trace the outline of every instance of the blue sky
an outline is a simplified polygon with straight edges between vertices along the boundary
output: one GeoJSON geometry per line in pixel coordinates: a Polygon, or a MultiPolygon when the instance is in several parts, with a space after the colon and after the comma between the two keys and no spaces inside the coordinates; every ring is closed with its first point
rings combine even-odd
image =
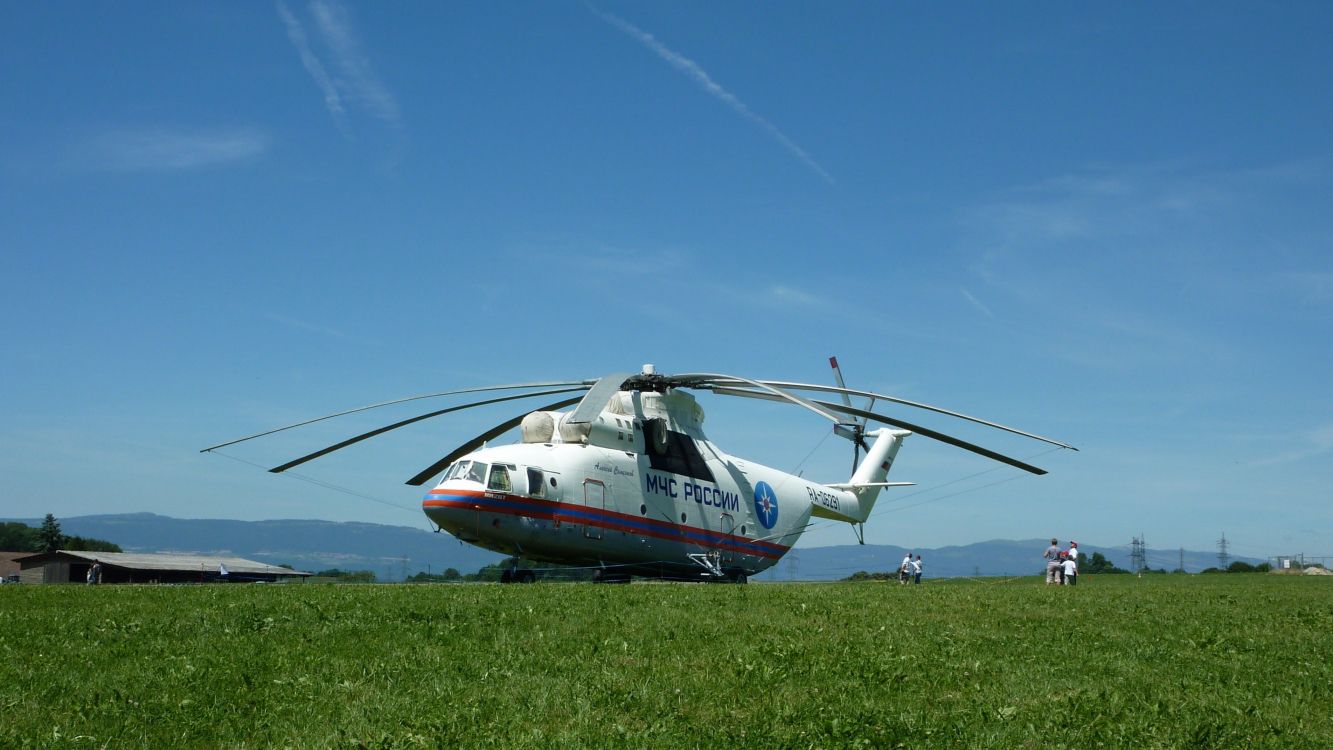
{"type": "MultiPolygon", "coordinates": [[[[1213,549],[1224,532],[1237,555],[1333,554],[1333,242],[1332,6],[1326,3],[920,4],[896,3],[287,3],[16,4],[0,10],[0,332],[0,517],[150,511],[179,517],[320,518],[426,526],[407,476],[512,412],[501,405],[405,430],[304,466],[305,482],[257,470],[415,411],[389,409],[234,447],[227,458],[196,451],[226,439],[361,404],[458,387],[604,374],[655,362],[661,372],[710,371],[827,383],[827,356],[838,355],[851,385],[945,406],[1069,441],[1077,454],[901,410],[894,413],[1034,461],[1052,472],[1039,479],[916,436],[904,448],[892,478],[920,483],[886,498],[866,532],[869,542],[930,546],[1053,535],[1111,546],[1143,533],[1151,547],[1213,549]]],[[[770,404],[703,398],[710,436],[732,453],[830,482],[847,479],[851,451],[816,417],[770,404]]],[[[852,533],[836,524],[812,530],[803,544],[848,543],[852,533]]]]}

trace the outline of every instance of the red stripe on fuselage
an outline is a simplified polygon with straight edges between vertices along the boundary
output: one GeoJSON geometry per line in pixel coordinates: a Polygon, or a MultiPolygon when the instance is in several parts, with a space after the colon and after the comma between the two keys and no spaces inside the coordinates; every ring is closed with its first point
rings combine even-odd
{"type": "Polygon", "coordinates": [[[423,508],[437,507],[505,514],[530,518],[589,525],[673,541],[720,547],[737,552],[778,559],[789,550],[788,546],[715,531],[699,527],[660,521],[578,504],[569,504],[502,493],[452,489],[448,490],[433,490],[423,501],[423,508]],[[521,507],[500,507],[500,503],[521,507]]]}

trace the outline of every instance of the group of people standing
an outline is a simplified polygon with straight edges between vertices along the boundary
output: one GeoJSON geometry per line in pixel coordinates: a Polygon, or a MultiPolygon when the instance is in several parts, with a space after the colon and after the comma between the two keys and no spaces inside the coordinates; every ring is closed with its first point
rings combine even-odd
{"type": "Polygon", "coordinates": [[[914,559],[912,553],[908,552],[903,559],[898,572],[899,576],[899,583],[905,585],[910,583],[919,584],[921,579],[923,566],[921,554],[917,554],[914,559]]]}
{"type": "Polygon", "coordinates": [[[1077,581],[1078,561],[1079,553],[1077,542],[1070,540],[1068,549],[1061,549],[1057,539],[1053,538],[1049,546],[1043,555],[1046,560],[1046,585],[1076,585],[1077,581]]]}

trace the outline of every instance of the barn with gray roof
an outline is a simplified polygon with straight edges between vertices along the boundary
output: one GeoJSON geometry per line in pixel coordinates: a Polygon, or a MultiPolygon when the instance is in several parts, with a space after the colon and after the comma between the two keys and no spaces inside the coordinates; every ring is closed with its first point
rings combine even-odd
{"type": "Polygon", "coordinates": [[[37,553],[17,558],[20,569],[20,580],[24,583],[85,583],[89,569],[96,563],[101,564],[101,583],[204,583],[302,580],[312,574],[236,557],[181,554],[122,553],[59,550],[55,552],[37,553]]]}

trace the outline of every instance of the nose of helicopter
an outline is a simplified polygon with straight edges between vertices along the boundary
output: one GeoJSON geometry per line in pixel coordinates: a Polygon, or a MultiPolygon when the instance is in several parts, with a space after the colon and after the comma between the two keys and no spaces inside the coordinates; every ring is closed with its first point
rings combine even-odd
{"type": "Polygon", "coordinates": [[[438,526],[457,535],[469,518],[475,519],[475,513],[479,509],[475,498],[461,494],[435,489],[425,495],[422,501],[422,508],[427,517],[438,526]]]}

